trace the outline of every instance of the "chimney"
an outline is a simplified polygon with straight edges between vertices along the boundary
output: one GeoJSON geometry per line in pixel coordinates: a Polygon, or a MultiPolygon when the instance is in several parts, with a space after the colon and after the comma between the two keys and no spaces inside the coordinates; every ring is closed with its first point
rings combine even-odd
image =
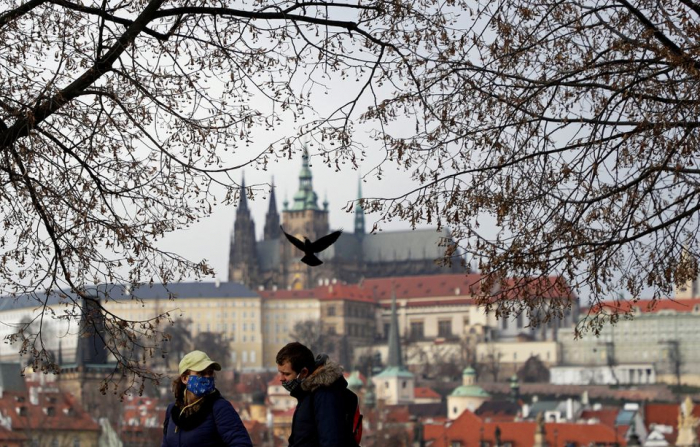
{"type": "Polygon", "coordinates": [[[29,395],[30,403],[33,405],[38,405],[39,401],[39,391],[38,387],[32,386],[29,390],[29,395]]]}
{"type": "Polygon", "coordinates": [[[573,400],[572,398],[568,398],[566,402],[566,418],[568,422],[573,421],[573,400]]]}

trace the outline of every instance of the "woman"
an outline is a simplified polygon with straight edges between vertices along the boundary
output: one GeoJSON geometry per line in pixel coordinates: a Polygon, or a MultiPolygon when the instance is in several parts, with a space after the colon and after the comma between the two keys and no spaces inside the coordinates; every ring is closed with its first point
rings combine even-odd
{"type": "Polygon", "coordinates": [[[187,447],[191,446],[202,447],[218,447],[223,446],[252,447],[252,442],[238,414],[230,403],[215,389],[215,371],[221,371],[220,364],[211,360],[204,352],[196,350],[184,356],[179,365],[179,377],[173,381],[172,387],[176,402],[169,405],[166,412],[163,428],[164,435],[161,447],[187,447]]]}

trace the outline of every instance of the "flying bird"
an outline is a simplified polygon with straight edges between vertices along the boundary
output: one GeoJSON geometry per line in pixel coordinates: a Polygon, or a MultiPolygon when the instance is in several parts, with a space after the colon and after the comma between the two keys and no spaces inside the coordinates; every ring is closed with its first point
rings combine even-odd
{"type": "Polygon", "coordinates": [[[303,242],[295,237],[285,232],[281,225],[280,227],[287,239],[296,247],[304,252],[304,256],[301,261],[310,266],[317,266],[323,263],[315,254],[324,250],[331,246],[339,237],[342,233],[342,229],[331,233],[320,238],[312,243],[306,236],[303,242]]]}

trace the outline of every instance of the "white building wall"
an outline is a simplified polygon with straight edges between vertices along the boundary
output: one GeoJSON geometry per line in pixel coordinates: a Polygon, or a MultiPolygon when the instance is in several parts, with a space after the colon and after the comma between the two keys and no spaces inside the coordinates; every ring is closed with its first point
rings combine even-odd
{"type": "Polygon", "coordinates": [[[604,366],[582,367],[584,366],[559,366],[550,368],[550,383],[561,385],[611,385],[652,384],[656,383],[656,373],[653,364],[637,364],[635,365],[616,365],[612,367],[604,366]]]}

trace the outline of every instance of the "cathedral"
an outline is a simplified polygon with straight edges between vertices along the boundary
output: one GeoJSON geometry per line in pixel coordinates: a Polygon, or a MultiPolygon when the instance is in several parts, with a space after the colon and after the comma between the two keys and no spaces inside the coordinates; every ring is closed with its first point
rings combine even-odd
{"type": "MultiPolygon", "coordinates": [[[[280,229],[280,223],[287,232],[302,240],[306,237],[313,241],[331,232],[329,225],[328,201],[324,201],[321,208],[312,184],[312,175],[309,165],[308,154],[304,151],[299,179],[299,190],[293,195],[293,203],[284,200],[281,216],[277,209],[274,184],[270,195],[269,208],[266,215],[262,240],[256,240],[255,224],[251,216],[246,197],[244,180],[241,186],[241,196],[236,214],[229,255],[229,281],[242,283],[253,290],[266,289],[308,289],[327,282],[337,281],[349,283],[358,283],[364,278],[423,275],[464,272],[464,268],[460,262],[453,262],[451,267],[441,266],[435,261],[444,255],[444,241],[449,240],[449,232],[430,229],[384,232],[369,234],[365,232],[364,211],[359,207],[355,207],[354,232],[344,232],[336,243],[319,255],[324,263],[317,267],[310,267],[300,261],[303,253],[287,241],[280,229]]],[[[358,198],[362,191],[358,185],[358,198]]]]}

